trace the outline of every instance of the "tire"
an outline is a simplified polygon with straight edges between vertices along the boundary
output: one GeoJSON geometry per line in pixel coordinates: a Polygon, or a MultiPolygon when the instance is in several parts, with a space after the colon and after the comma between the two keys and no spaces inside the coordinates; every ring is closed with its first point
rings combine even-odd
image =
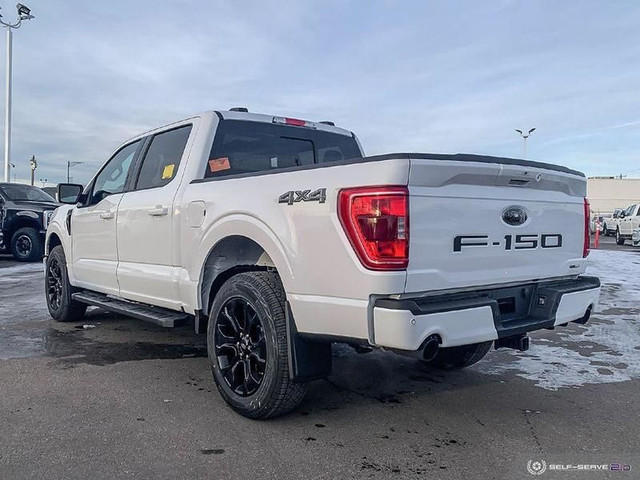
{"type": "Polygon", "coordinates": [[[624,245],[625,241],[625,238],[620,235],[620,232],[618,228],[617,227],[615,234],[616,244],[619,245],[624,245]]]}
{"type": "Polygon", "coordinates": [[[293,383],[289,378],[288,347],[285,313],[285,294],[278,274],[260,271],[241,273],[230,278],[221,288],[214,299],[209,318],[207,336],[208,354],[214,380],[222,397],[232,409],[241,415],[253,419],[265,419],[280,416],[298,407],[307,392],[307,383],[293,383]]]}
{"type": "Polygon", "coordinates": [[[45,293],[48,309],[51,316],[54,320],[61,322],[70,322],[82,320],[88,305],[73,300],[71,296],[76,290],[69,282],[66,264],[66,260],[62,246],[56,246],[52,250],[47,258],[45,269],[45,293]]]}
{"type": "Polygon", "coordinates": [[[493,345],[492,341],[440,349],[433,360],[424,363],[437,368],[445,370],[460,369],[473,365],[482,359],[489,351],[493,345]]]}
{"type": "Polygon", "coordinates": [[[12,236],[10,244],[11,251],[15,259],[22,262],[32,262],[41,260],[44,253],[44,244],[42,236],[36,229],[29,227],[25,227],[17,230],[12,236]]]}

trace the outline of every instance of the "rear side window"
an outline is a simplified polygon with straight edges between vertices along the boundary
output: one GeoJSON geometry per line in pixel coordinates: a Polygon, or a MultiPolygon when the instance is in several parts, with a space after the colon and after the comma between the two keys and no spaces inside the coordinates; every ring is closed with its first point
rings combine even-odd
{"type": "Polygon", "coordinates": [[[144,189],[164,186],[174,178],[176,174],[191,131],[192,125],[181,127],[165,132],[157,134],[153,137],[145,155],[136,185],[136,189],[144,189]]]}
{"type": "Polygon", "coordinates": [[[350,136],[314,130],[310,128],[271,124],[260,122],[233,120],[222,120],[218,127],[209,158],[205,177],[211,177],[267,171],[326,162],[330,162],[363,157],[354,138],[350,136]]]}

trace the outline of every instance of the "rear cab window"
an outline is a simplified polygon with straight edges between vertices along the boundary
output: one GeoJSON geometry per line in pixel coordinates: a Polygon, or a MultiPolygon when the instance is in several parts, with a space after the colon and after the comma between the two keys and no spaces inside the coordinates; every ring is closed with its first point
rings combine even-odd
{"type": "Polygon", "coordinates": [[[362,154],[356,141],[352,136],[317,130],[310,128],[241,120],[221,120],[218,127],[206,168],[205,178],[270,171],[281,169],[360,158],[362,154]]]}

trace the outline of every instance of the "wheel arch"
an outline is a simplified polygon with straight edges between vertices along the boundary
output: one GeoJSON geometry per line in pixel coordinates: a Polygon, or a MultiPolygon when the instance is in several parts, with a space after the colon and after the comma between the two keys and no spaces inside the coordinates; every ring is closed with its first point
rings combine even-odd
{"type": "Polygon", "coordinates": [[[45,239],[45,256],[49,255],[52,249],[56,246],[61,245],[67,255],[70,247],[70,238],[57,222],[51,222],[48,227],[45,239]]]}
{"type": "Polygon", "coordinates": [[[210,250],[202,266],[199,292],[201,309],[204,315],[208,315],[215,294],[228,279],[241,272],[272,269],[278,271],[277,265],[267,251],[257,241],[242,235],[230,235],[219,240],[210,250]]]}
{"type": "Polygon", "coordinates": [[[45,254],[48,255],[52,249],[56,247],[57,246],[62,245],[62,242],[60,238],[56,232],[50,234],[47,238],[45,246],[45,254]]]}

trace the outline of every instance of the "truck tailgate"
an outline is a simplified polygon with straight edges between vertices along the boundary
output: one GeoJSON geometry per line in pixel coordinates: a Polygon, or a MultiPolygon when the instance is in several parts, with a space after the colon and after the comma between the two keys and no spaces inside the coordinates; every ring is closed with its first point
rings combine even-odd
{"type": "Polygon", "coordinates": [[[574,276],[584,272],[586,262],[583,258],[584,236],[584,201],[586,182],[582,174],[538,163],[500,159],[493,163],[484,156],[482,161],[440,159],[436,156],[416,155],[410,158],[409,188],[410,198],[410,236],[409,259],[405,292],[443,291],[502,284],[519,283],[554,277],[574,276]]]}

